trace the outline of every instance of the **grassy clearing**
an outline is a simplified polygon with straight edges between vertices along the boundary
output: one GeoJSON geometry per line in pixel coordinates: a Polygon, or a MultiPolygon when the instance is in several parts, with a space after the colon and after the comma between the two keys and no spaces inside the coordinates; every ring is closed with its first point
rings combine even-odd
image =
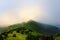
{"type": "Polygon", "coordinates": [[[17,32],[15,31],[11,34],[12,33],[8,34],[8,38],[5,40],[25,40],[25,39],[27,35],[19,33],[15,33],[17,32]],[[14,34],[16,34],[16,37],[13,37],[14,34]]]}
{"type": "Polygon", "coordinates": [[[60,37],[56,37],[56,40],[60,40],[60,37]]]}

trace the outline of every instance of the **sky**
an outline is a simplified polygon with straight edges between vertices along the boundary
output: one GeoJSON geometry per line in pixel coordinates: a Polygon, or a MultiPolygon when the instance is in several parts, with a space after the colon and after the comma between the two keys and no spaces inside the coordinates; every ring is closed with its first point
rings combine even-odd
{"type": "Polygon", "coordinates": [[[39,22],[52,25],[60,26],[60,0],[0,0],[0,25],[12,25],[13,24],[22,22],[30,20],[30,19],[35,20],[38,22],[39,22]]]}

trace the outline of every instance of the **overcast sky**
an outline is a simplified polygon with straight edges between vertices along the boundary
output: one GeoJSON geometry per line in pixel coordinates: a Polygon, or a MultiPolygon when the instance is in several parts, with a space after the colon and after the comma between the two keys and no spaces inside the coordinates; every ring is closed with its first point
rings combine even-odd
{"type": "Polygon", "coordinates": [[[32,19],[37,21],[40,22],[52,25],[60,25],[60,0],[0,0],[0,25],[7,25],[17,23],[28,20],[28,19],[32,19]]]}

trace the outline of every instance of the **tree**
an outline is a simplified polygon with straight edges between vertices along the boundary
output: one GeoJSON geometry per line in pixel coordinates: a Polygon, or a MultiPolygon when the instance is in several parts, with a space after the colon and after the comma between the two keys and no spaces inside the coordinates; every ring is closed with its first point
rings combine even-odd
{"type": "Polygon", "coordinates": [[[16,37],[16,34],[13,34],[13,37],[16,37]]]}
{"type": "Polygon", "coordinates": [[[0,35],[0,40],[3,40],[3,38],[1,34],[0,35]]]}
{"type": "Polygon", "coordinates": [[[55,40],[55,39],[52,35],[48,36],[44,36],[43,34],[42,39],[43,40],[55,40]]]}
{"type": "Polygon", "coordinates": [[[26,40],[39,40],[40,36],[35,36],[31,34],[27,34],[29,35],[26,37],[26,40]]]}

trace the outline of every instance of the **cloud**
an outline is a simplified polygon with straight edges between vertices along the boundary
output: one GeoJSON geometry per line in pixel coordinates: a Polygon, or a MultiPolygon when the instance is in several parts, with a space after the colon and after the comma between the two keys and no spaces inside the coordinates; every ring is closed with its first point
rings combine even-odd
{"type": "MultiPolygon", "coordinates": [[[[39,6],[28,6],[30,7],[25,7],[20,10],[22,11],[18,11],[18,16],[24,21],[31,20],[29,19],[34,19],[43,11],[39,10],[39,6]]],[[[40,14],[40,16],[41,16],[41,15],[40,14]]]]}
{"type": "Polygon", "coordinates": [[[40,22],[53,25],[60,25],[60,17],[59,19],[60,15],[60,7],[59,3],[60,5],[60,0],[59,1],[55,0],[0,0],[0,25],[7,24],[9,25],[10,24],[18,23],[29,20],[29,19],[33,19],[39,22],[40,22]]]}
{"type": "Polygon", "coordinates": [[[11,25],[11,24],[20,23],[24,21],[27,21],[31,19],[34,19],[35,20],[36,18],[40,14],[40,16],[42,16],[42,11],[41,10],[39,10],[39,6],[27,6],[20,9],[19,7],[18,9],[15,9],[11,11],[11,10],[9,10],[3,13],[3,16],[0,19],[2,19],[0,20],[0,23],[2,23],[2,25],[11,25]],[[14,10],[15,10],[15,11],[14,10]],[[40,14],[41,13],[41,14],[40,14]]]}

